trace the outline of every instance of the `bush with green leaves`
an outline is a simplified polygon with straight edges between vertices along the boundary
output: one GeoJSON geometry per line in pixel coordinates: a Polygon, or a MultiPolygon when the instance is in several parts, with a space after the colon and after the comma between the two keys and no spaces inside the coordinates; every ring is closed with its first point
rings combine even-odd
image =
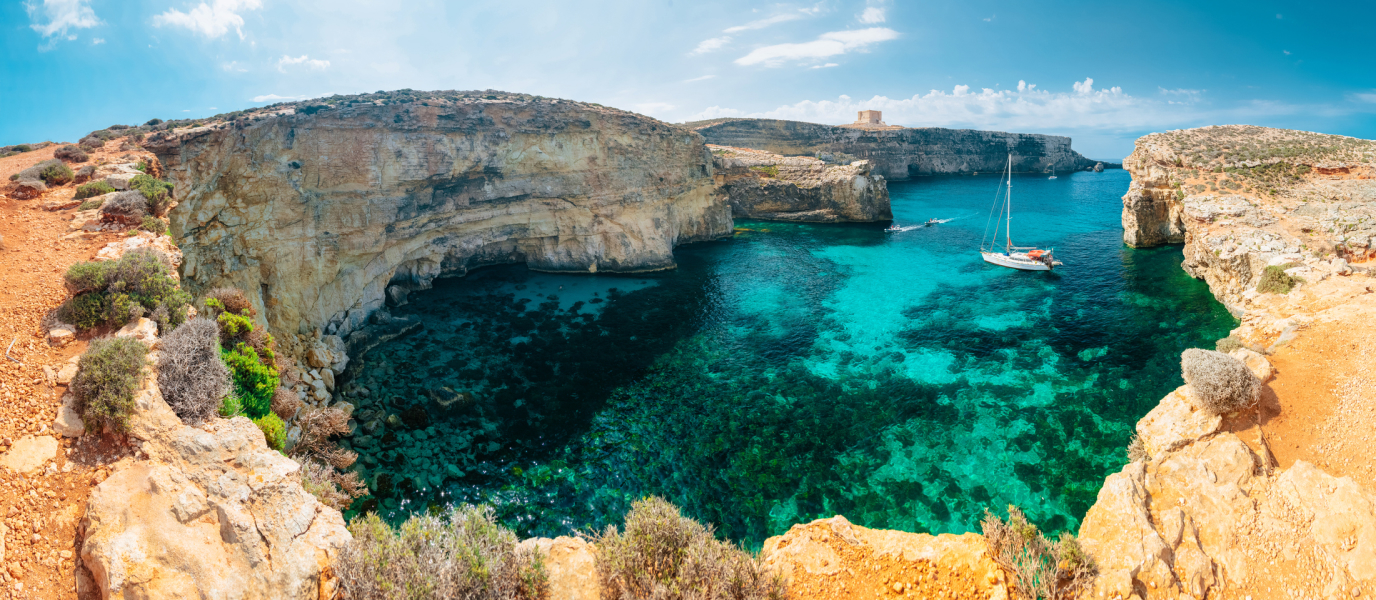
{"type": "Polygon", "coordinates": [[[1009,517],[1006,522],[987,510],[981,523],[989,556],[1011,576],[1010,589],[1017,600],[1050,600],[1079,597],[1093,582],[1097,574],[1097,567],[1092,558],[1084,553],[1074,536],[1066,531],[1054,542],[1045,537],[1025,516],[1018,507],[1010,505],[1008,509],[1009,517]]]}
{"type": "Polygon", "coordinates": [[[157,215],[163,214],[172,199],[173,184],[155,178],[146,174],[141,174],[133,177],[129,183],[129,189],[140,192],[148,202],[148,212],[157,215]]]}
{"type": "Polygon", "coordinates": [[[218,411],[220,416],[227,419],[244,415],[242,403],[236,394],[232,392],[225,396],[218,411]]]}
{"type": "Polygon", "coordinates": [[[129,417],[134,407],[134,396],[139,388],[141,372],[147,361],[147,347],[131,337],[94,339],[78,361],[78,371],[71,383],[71,389],[77,401],[77,408],[89,431],[98,431],[107,426],[119,433],[127,431],[129,417]]]}
{"type": "Polygon", "coordinates": [[[61,160],[72,162],[86,162],[90,158],[86,151],[78,146],[69,144],[61,147],[54,151],[54,157],[61,160]]]}
{"type": "Polygon", "coordinates": [[[1257,291],[1263,293],[1284,294],[1289,292],[1295,284],[1301,282],[1300,278],[1289,275],[1285,273],[1286,266],[1280,265],[1266,266],[1256,287],[1257,291]]]}
{"type": "Polygon", "coordinates": [[[424,514],[411,517],[395,529],[373,513],[355,518],[349,527],[354,541],[342,550],[334,566],[344,598],[351,599],[404,600],[429,598],[461,598],[471,600],[536,600],[548,596],[548,579],[543,556],[536,549],[518,549],[518,539],[514,533],[498,524],[492,508],[463,506],[439,515],[424,514]]]}
{"type": "Polygon", "coordinates": [[[221,349],[221,358],[229,369],[235,390],[235,394],[241,400],[243,413],[252,418],[259,418],[271,412],[272,400],[280,381],[277,370],[262,361],[258,353],[244,343],[239,343],[233,349],[221,349]]]}
{"type": "Polygon", "coordinates": [[[139,228],[143,230],[148,231],[156,235],[164,235],[167,231],[167,223],[159,218],[151,216],[145,216],[139,228]]]}
{"type": "Polygon", "coordinates": [[[75,173],[64,163],[58,160],[41,162],[43,166],[40,172],[40,178],[50,185],[64,185],[71,182],[75,178],[75,173]]]}
{"type": "Polygon", "coordinates": [[[781,599],[786,596],[786,583],[780,575],[766,568],[760,561],[732,543],[716,539],[712,529],[681,515],[676,507],[661,498],[653,497],[635,502],[625,518],[625,532],[618,532],[614,525],[592,538],[598,549],[596,567],[604,598],[621,599],[652,598],[666,600],[683,600],[701,598],[728,598],[740,600],[781,599]]]}
{"type": "Polygon", "coordinates": [[[159,341],[161,351],[158,372],[159,387],[166,402],[183,421],[192,425],[198,425],[215,414],[223,405],[225,397],[232,389],[228,368],[221,359],[218,326],[208,318],[198,318],[184,322],[159,341]]]}
{"type": "Polygon", "coordinates": [[[84,184],[78,186],[75,194],[74,199],[84,199],[115,192],[115,188],[104,181],[98,181],[84,184]]]}
{"type": "Polygon", "coordinates": [[[281,452],[285,449],[286,435],[286,425],[284,421],[274,413],[269,412],[265,415],[252,419],[265,436],[265,440],[268,446],[275,450],[281,452]]]}
{"type": "Polygon", "coordinates": [[[160,331],[166,332],[184,322],[190,298],[171,276],[171,265],[159,250],[148,248],[140,248],[128,252],[117,261],[101,261],[73,264],[68,270],[65,278],[68,289],[75,295],[59,311],[60,318],[83,329],[88,329],[106,321],[117,325],[150,312],[163,315],[164,321],[159,321],[160,331]],[[92,322],[92,312],[101,314],[92,322]]]}

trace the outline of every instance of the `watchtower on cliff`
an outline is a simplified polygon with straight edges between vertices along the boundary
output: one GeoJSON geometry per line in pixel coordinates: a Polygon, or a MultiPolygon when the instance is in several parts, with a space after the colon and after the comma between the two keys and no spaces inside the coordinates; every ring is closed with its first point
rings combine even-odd
{"type": "Polygon", "coordinates": [[[883,127],[887,125],[882,120],[882,111],[874,110],[864,110],[858,112],[858,119],[853,125],[877,127],[883,127]]]}

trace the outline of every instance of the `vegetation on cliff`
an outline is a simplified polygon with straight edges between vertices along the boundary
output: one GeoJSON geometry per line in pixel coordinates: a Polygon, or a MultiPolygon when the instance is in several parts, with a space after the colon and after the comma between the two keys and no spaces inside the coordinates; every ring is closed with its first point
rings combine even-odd
{"type": "Polygon", "coordinates": [[[147,314],[158,322],[160,330],[166,332],[181,324],[185,319],[190,296],[182,291],[173,277],[168,259],[160,251],[150,248],[140,248],[127,253],[118,260],[80,263],[71,266],[66,273],[66,282],[69,290],[76,294],[59,308],[58,317],[64,322],[72,324],[81,329],[90,329],[103,323],[118,327],[147,314]]]}
{"type": "Polygon", "coordinates": [[[1064,531],[1056,541],[1049,540],[1029,521],[1018,507],[1009,505],[1007,522],[986,509],[981,525],[990,556],[1012,577],[1011,586],[1015,598],[1019,600],[1052,600],[1076,598],[1091,585],[1098,571],[1092,558],[1086,555],[1073,535],[1064,531]]]}
{"type": "Polygon", "coordinates": [[[137,340],[125,337],[94,339],[78,363],[78,371],[72,381],[71,389],[77,401],[77,408],[88,430],[99,431],[107,425],[116,432],[123,432],[127,429],[130,415],[134,408],[134,394],[138,389],[142,370],[147,362],[147,348],[137,340]]]}

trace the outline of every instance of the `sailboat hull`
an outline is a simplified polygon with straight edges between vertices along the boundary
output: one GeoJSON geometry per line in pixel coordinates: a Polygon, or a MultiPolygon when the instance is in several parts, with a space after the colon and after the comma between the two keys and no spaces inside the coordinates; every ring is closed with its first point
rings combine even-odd
{"type": "Polygon", "coordinates": [[[1027,257],[1025,253],[1018,253],[1018,252],[1007,254],[992,252],[981,252],[984,261],[997,265],[1020,270],[1035,271],[1048,271],[1052,269],[1051,265],[1027,257]]]}

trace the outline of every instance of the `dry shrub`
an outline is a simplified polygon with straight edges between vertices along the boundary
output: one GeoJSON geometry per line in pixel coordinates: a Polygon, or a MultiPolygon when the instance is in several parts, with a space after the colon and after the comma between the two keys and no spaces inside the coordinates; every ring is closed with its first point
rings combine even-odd
{"type": "Polygon", "coordinates": [[[602,597],[607,600],[635,600],[651,598],[659,600],[736,600],[781,599],[785,597],[786,585],[781,575],[769,570],[754,557],[733,544],[715,539],[712,529],[681,515],[676,507],[661,498],[651,497],[635,502],[626,517],[624,534],[611,526],[590,540],[598,546],[597,569],[602,589],[602,597]]]}
{"type": "Polygon", "coordinates": [[[1182,355],[1182,375],[1204,410],[1216,415],[1222,415],[1252,406],[1259,400],[1262,385],[1259,379],[1240,361],[1220,352],[1200,349],[1188,349],[1182,355]]]}
{"type": "Polygon", "coordinates": [[[84,162],[90,159],[86,151],[79,147],[74,145],[66,145],[57,149],[54,153],[55,158],[71,162],[84,162]]]}
{"type": "Polygon", "coordinates": [[[395,530],[373,513],[357,518],[349,525],[354,541],[342,551],[334,566],[344,598],[394,600],[428,598],[460,598],[468,600],[532,600],[548,596],[548,577],[539,551],[518,549],[516,534],[497,524],[492,508],[464,506],[452,509],[448,514],[413,516],[395,530]]]}
{"type": "Polygon", "coordinates": [[[1285,273],[1285,269],[1295,265],[1273,265],[1265,268],[1261,277],[1256,286],[1256,290],[1261,293],[1286,294],[1298,283],[1302,282],[1302,279],[1285,273]]]}
{"type": "Polygon", "coordinates": [[[144,217],[148,216],[147,209],[147,202],[143,195],[136,191],[125,191],[115,194],[107,199],[100,209],[103,220],[120,222],[131,225],[141,224],[144,217]]]}
{"type": "Polygon", "coordinates": [[[223,397],[231,391],[230,373],[220,358],[218,327],[215,322],[205,318],[198,318],[184,323],[162,339],[160,346],[162,350],[158,373],[158,382],[167,403],[182,420],[191,425],[198,425],[214,415],[221,408],[223,397]]]}
{"type": "Polygon", "coordinates": [[[1150,460],[1150,456],[1146,449],[1144,444],[1138,435],[1134,434],[1129,444],[1126,449],[1127,456],[1130,463],[1139,462],[1145,462],[1150,460]]]}
{"type": "Polygon", "coordinates": [[[256,312],[249,300],[242,290],[230,287],[213,288],[205,294],[205,298],[217,300],[222,305],[223,309],[236,315],[245,315],[244,311],[248,311],[246,315],[250,317],[256,316],[256,312]]]}
{"type": "Polygon", "coordinates": [[[1028,521],[1020,509],[1010,504],[1008,521],[1004,521],[986,509],[981,525],[990,556],[1006,572],[1012,575],[1011,589],[1018,600],[1054,600],[1075,598],[1092,583],[1097,573],[1097,568],[1090,557],[1084,554],[1074,536],[1064,532],[1055,543],[1042,535],[1036,526],[1028,521]]]}
{"type": "Polygon", "coordinates": [[[283,379],[284,385],[278,387],[272,400],[271,407],[271,411],[283,419],[288,420],[295,416],[303,404],[298,394],[287,387],[283,379]]]}
{"type": "Polygon", "coordinates": [[[329,465],[312,460],[304,460],[301,464],[300,478],[302,487],[317,498],[322,504],[341,511],[345,510],[354,499],[370,494],[366,484],[355,472],[338,470],[329,465]]]}

